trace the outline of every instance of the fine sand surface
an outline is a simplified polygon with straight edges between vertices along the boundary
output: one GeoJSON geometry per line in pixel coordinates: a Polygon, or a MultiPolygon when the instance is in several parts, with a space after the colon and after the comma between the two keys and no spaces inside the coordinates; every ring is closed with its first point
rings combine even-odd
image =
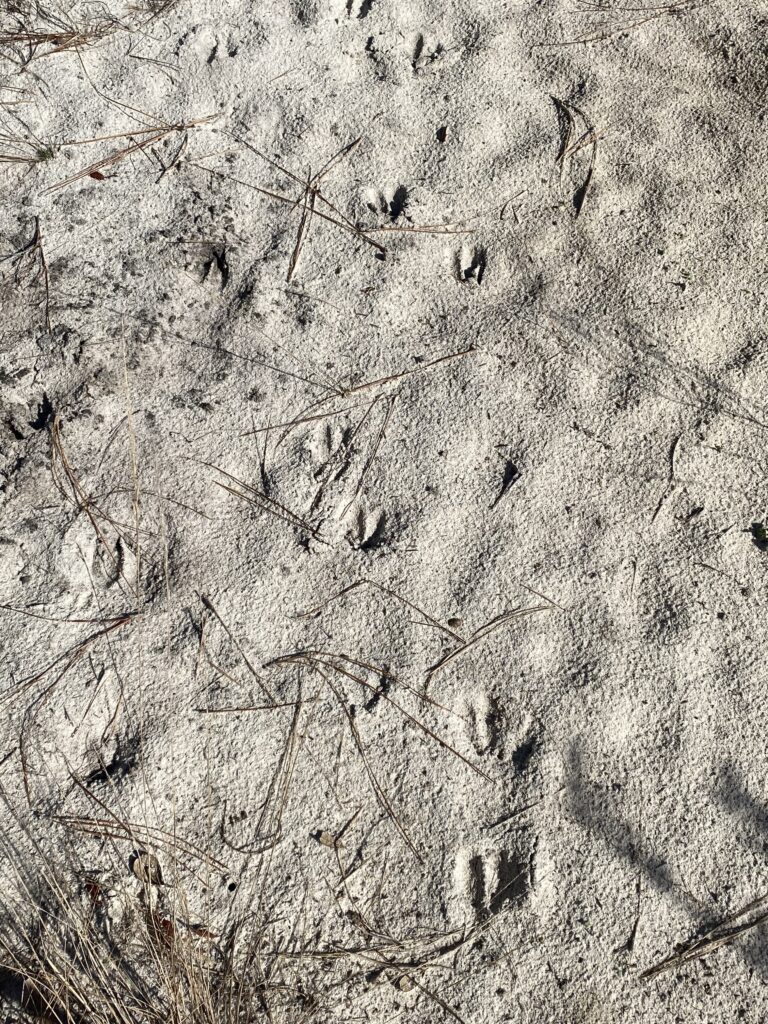
{"type": "Polygon", "coordinates": [[[759,1022],[768,1012],[768,944],[760,920],[768,881],[766,548],[766,97],[768,9],[763,0],[432,0],[136,0],[144,6],[4,0],[0,37],[0,505],[0,762],[3,961],[53,878],[70,903],[88,898],[131,955],[131,919],[117,909],[132,899],[216,963],[232,922],[247,922],[267,962],[252,1020],[284,1022],[759,1022]],[[167,885],[140,877],[152,853],[167,885]],[[683,948],[668,970],[641,977],[683,948]]]}

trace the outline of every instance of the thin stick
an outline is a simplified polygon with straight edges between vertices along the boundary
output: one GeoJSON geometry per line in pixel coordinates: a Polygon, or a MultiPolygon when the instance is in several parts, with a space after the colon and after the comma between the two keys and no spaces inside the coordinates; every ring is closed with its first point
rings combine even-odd
{"type": "Polygon", "coordinates": [[[377,453],[382,441],[394,407],[396,396],[392,396],[388,401],[388,406],[377,436],[371,451],[358,480],[354,494],[342,512],[341,519],[343,520],[356,501],[363,487],[367,475],[376,457],[377,453]]]}
{"type": "MultiPolygon", "coordinates": [[[[53,819],[77,831],[92,835],[99,835],[109,838],[128,839],[135,842],[137,837],[143,837],[145,842],[149,842],[164,846],[172,851],[179,850],[187,856],[193,857],[203,863],[222,871],[227,871],[227,865],[173,834],[154,826],[146,826],[131,822],[123,822],[119,819],[98,819],[72,815],[55,815],[53,819]]],[[[95,796],[88,791],[90,797],[95,796]]]]}
{"type": "Polygon", "coordinates": [[[313,608],[297,613],[297,618],[305,618],[315,616],[324,610],[333,602],[363,586],[369,586],[388,596],[392,597],[424,618],[426,622],[450,636],[462,644],[467,643],[462,635],[439,622],[422,609],[393,590],[381,585],[370,579],[361,579],[349,585],[331,596],[313,608]]]}
{"type": "Polygon", "coordinates": [[[205,594],[200,594],[199,597],[205,608],[212,613],[222,627],[242,658],[251,675],[255,678],[259,686],[273,706],[277,704],[276,700],[270,689],[266,685],[251,663],[241,646],[233,635],[231,631],[218,612],[210,599],[205,594]]]}
{"type": "Polygon", "coordinates": [[[311,187],[310,171],[308,175],[307,185],[303,197],[302,214],[298,229],[296,241],[287,272],[286,281],[290,283],[297,266],[301,248],[308,234],[317,193],[311,187]]]}
{"type": "Polygon", "coordinates": [[[473,346],[466,349],[440,357],[423,364],[416,368],[367,382],[350,388],[345,391],[346,396],[374,387],[393,382],[419,373],[448,361],[460,358],[474,353],[478,350],[473,346]]]}
{"type": "Polygon", "coordinates": [[[731,929],[732,924],[768,900],[768,895],[763,895],[749,904],[681,951],[642,972],[639,977],[644,981],[668,970],[677,968],[702,957],[733,941],[747,932],[768,921],[768,909],[750,920],[731,929]]]}
{"type": "Polygon", "coordinates": [[[130,623],[136,616],[132,613],[128,613],[110,620],[99,620],[107,623],[103,628],[87,636],[58,656],[43,669],[17,684],[0,697],[0,708],[5,706],[40,681],[56,666],[64,660],[65,665],[54,681],[42,693],[47,693],[61,680],[68,670],[82,658],[86,652],[98,639],[130,623]]]}
{"type": "MultiPolygon", "coordinates": [[[[362,139],[358,138],[352,143],[341,149],[310,182],[310,186],[316,197],[355,233],[360,231],[357,225],[324,196],[318,187],[321,179],[344,158],[352,153],[362,139]]],[[[272,166],[299,184],[304,184],[301,178],[272,159],[242,138],[232,135],[230,136],[272,166]]]]}
{"type": "MultiPolygon", "coordinates": [[[[679,3],[673,3],[661,8],[646,8],[654,12],[645,17],[630,23],[626,23],[612,30],[605,30],[593,35],[588,35],[575,39],[549,44],[534,44],[539,47],[551,47],[580,45],[607,40],[615,36],[642,26],[660,18],[688,12],[694,10],[696,6],[709,1],[706,0],[681,0],[679,3]]],[[[621,10],[643,10],[643,8],[617,8],[621,10]]]]}
{"type": "MultiPolygon", "coordinates": [[[[490,782],[493,781],[490,776],[470,761],[457,750],[387,694],[360,676],[350,672],[336,663],[335,659],[345,661],[352,665],[374,672],[380,676],[384,675],[388,678],[393,678],[370,664],[351,658],[347,655],[321,651],[302,651],[292,655],[281,656],[269,662],[267,665],[297,663],[305,663],[313,666],[322,665],[355,682],[385,701],[401,713],[405,719],[463,762],[476,773],[490,782]]],[[[432,703],[428,697],[421,697],[425,703],[432,703]]]]}
{"type": "Polygon", "coordinates": [[[370,765],[356,724],[341,694],[327,675],[318,669],[333,693],[348,723],[354,741],[377,799],[391,820],[407,846],[418,860],[423,864],[423,859],[407,832],[398,818],[386,793],[380,784],[370,765]]]}
{"type": "MultiPolygon", "coordinates": [[[[307,532],[315,539],[324,544],[328,543],[320,535],[318,531],[305,521],[284,506],[242,481],[235,481],[241,486],[252,492],[254,498],[218,481],[214,481],[218,486],[255,507],[268,512],[297,529],[307,532]]],[[[233,479],[236,479],[219,467],[203,463],[233,479]]]]}
{"type": "Polygon", "coordinates": [[[243,354],[219,345],[211,345],[197,341],[190,341],[191,346],[229,355],[247,362],[251,362],[275,373],[298,381],[312,387],[321,388],[325,391],[331,391],[335,395],[342,395],[337,388],[330,387],[325,383],[319,382],[273,365],[256,357],[243,354]]]}
{"type": "Polygon", "coordinates": [[[534,614],[538,612],[551,610],[551,604],[521,609],[515,609],[498,617],[479,629],[464,645],[451,651],[427,671],[427,676],[430,680],[434,675],[457,657],[471,648],[492,632],[514,619],[534,614]]]}
{"type": "MultiPolygon", "coordinates": [[[[293,206],[296,201],[290,197],[261,187],[236,177],[191,161],[187,165],[223,179],[231,181],[276,201],[293,206]]],[[[362,230],[342,220],[337,219],[321,210],[315,209],[314,215],[338,227],[374,248],[383,258],[386,254],[386,248],[371,238],[362,230]]]]}
{"type": "Polygon", "coordinates": [[[185,131],[210,122],[218,115],[209,116],[188,122],[157,129],[148,137],[124,147],[89,165],[77,173],[44,189],[42,194],[48,194],[60,190],[73,183],[90,176],[106,168],[114,166],[132,154],[141,152],[164,139],[172,134],[185,131]]]}
{"type": "Polygon", "coordinates": [[[273,710],[290,707],[295,707],[307,701],[289,701],[272,704],[260,705],[237,706],[216,708],[197,708],[193,709],[195,712],[203,714],[225,714],[256,711],[273,710]]]}
{"type": "Polygon", "coordinates": [[[317,414],[313,416],[300,417],[293,420],[275,424],[271,424],[265,427],[255,428],[247,432],[243,432],[240,436],[244,437],[262,433],[267,433],[277,429],[290,428],[301,424],[319,421],[346,413],[360,407],[358,403],[341,409],[317,414]]]}

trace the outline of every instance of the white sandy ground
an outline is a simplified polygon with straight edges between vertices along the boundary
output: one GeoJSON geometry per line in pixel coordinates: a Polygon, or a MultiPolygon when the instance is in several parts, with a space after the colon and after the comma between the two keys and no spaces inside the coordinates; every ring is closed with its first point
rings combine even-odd
{"type": "MultiPolygon", "coordinates": [[[[178,853],[176,869],[214,927],[260,892],[279,930],[299,927],[317,948],[364,946],[357,913],[410,950],[426,934],[471,937],[405,990],[351,960],[323,990],[315,1020],[388,1021],[763,1021],[768,1005],[768,944],[760,927],[704,959],[644,982],[639,974],[768,889],[765,678],[767,557],[749,531],[765,518],[766,42],[768,7],[760,0],[656,6],[560,2],[337,0],[184,0],[156,15],[115,8],[112,34],[65,50],[4,48],[0,152],[47,157],[2,165],[2,255],[17,253],[40,228],[48,275],[48,331],[40,247],[1,265],[1,787],[56,858],[67,836],[82,860],[128,886],[130,841],[117,841],[117,860],[100,842],[53,823],[52,816],[109,817],[169,830],[227,865],[199,886],[200,864],[178,853]],[[364,578],[395,592],[464,639],[512,608],[546,609],[505,622],[430,676],[426,674],[460,642],[397,598],[365,584],[307,618],[297,617],[364,578]],[[294,273],[286,282],[308,179],[355,139],[361,142],[325,174],[294,273]],[[145,136],[74,143],[150,127],[168,135],[73,183],[58,184],[145,136]],[[371,232],[387,256],[319,212],[366,229],[448,225],[440,232],[371,232]],[[293,707],[208,716],[196,710],[303,700],[295,726],[293,707]],[[291,736],[295,767],[284,790],[269,789],[291,736]],[[276,516],[250,487],[264,493],[317,531],[276,516]],[[338,833],[354,814],[340,857],[316,835],[338,833]],[[326,664],[267,663],[300,651],[326,664]],[[393,700],[469,762],[413,726],[393,700]],[[300,200],[283,205],[251,185],[300,200]],[[107,634],[102,620],[131,614],[107,634]],[[343,886],[338,865],[356,867],[343,886]]],[[[4,3],[3,29],[45,25],[45,13],[4,3]]],[[[58,12],[76,24],[107,18],[105,4],[58,12]]]]}

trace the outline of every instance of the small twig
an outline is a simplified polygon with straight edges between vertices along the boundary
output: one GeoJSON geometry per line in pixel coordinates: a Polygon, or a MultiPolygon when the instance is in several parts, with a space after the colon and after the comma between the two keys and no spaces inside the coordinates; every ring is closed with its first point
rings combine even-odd
{"type": "Polygon", "coordinates": [[[31,239],[15,252],[7,256],[0,258],[0,263],[9,262],[14,269],[14,280],[16,284],[22,284],[29,276],[34,285],[42,276],[44,287],[44,301],[45,321],[47,332],[51,331],[50,308],[49,272],[43,244],[43,237],[39,217],[34,215],[33,221],[34,227],[31,239]]]}
{"type": "Polygon", "coordinates": [[[768,921],[768,910],[762,911],[750,920],[731,928],[735,922],[760,906],[768,899],[768,893],[755,900],[698,939],[669,957],[642,972],[639,978],[646,980],[666,971],[676,968],[703,957],[738,938],[749,931],[768,921]]]}
{"type": "Polygon", "coordinates": [[[391,397],[388,401],[388,406],[378,433],[371,450],[368,458],[359,477],[355,491],[352,497],[344,509],[341,515],[342,520],[345,518],[357,499],[364,485],[365,480],[369,471],[372,466],[377,454],[382,441],[393,410],[396,397],[391,397]]]}
{"type": "Polygon", "coordinates": [[[482,627],[465,643],[447,654],[426,672],[428,680],[435,674],[458,656],[464,653],[491,633],[502,626],[513,620],[544,611],[551,611],[552,605],[542,605],[528,608],[516,609],[498,616],[482,627]]]}
{"type": "Polygon", "coordinates": [[[307,533],[321,543],[327,543],[312,526],[285,506],[230,474],[222,468],[207,462],[202,462],[202,464],[221,473],[241,487],[245,488],[249,493],[245,494],[230,486],[219,481],[214,481],[218,486],[255,507],[267,512],[296,528],[307,533]]]}
{"type": "Polygon", "coordinates": [[[461,644],[465,644],[466,640],[462,635],[439,622],[422,609],[393,590],[381,585],[370,579],[362,579],[351,584],[329,597],[318,605],[297,614],[297,618],[303,618],[314,617],[324,610],[332,603],[363,586],[369,586],[388,596],[393,598],[423,617],[427,623],[445,633],[461,644]]]}
{"type": "MultiPolygon", "coordinates": [[[[189,122],[165,126],[155,129],[146,137],[132,143],[87,166],[77,173],[43,190],[43,194],[59,191],[71,184],[95,174],[99,174],[103,169],[114,166],[133,154],[143,152],[171,135],[214,121],[218,115],[210,115],[189,122]]],[[[126,133],[127,138],[144,133],[140,132],[126,133]]]]}
{"type": "MultiPolygon", "coordinates": [[[[473,771],[489,782],[493,781],[489,775],[470,761],[450,744],[404,708],[398,702],[362,677],[346,669],[336,662],[342,661],[356,667],[396,681],[393,676],[370,664],[352,658],[344,654],[337,654],[330,652],[309,650],[273,659],[268,665],[295,663],[303,663],[315,668],[319,665],[330,669],[358,684],[396,709],[405,719],[463,762],[473,771]]],[[[429,697],[416,694],[423,703],[435,704],[429,697]]]]}
{"type": "Polygon", "coordinates": [[[257,711],[274,710],[290,707],[295,707],[307,702],[305,701],[287,701],[273,704],[257,705],[236,706],[216,708],[197,708],[193,709],[196,713],[207,714],[226,714],[257,711]]]}

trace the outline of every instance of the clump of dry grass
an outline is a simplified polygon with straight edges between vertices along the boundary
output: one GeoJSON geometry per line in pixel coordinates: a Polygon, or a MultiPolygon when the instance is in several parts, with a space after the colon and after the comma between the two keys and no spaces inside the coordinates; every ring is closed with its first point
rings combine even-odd
{"type": "Polygon", "coordinates": [[[584,16],[597,16],[600,20],[593,24],[592,29],[577,38],[567,40],[557,45],[574,45],[601,42],[632,31],[660,19],[681,17],[709,4],[712,0],[669,0],[657,3],[613,3],[608,0],[577,0],[578,8],[574,13],[584,16]]]}
{"type": "MultiPolygon", "coordinates": [[[[214,913],[201,913],[184,880],[201,880],[194,870],[183,871],[184,861],[214,868],[218,863],[169,832],[156,848],[165,866],[138,841],[151,832],[123,821],[124,835],[105,826],[99,842],[78,841],[79,833],[42,816],[21,819],[5,797],[4,824],[0,832],[0,1009],[26,1024],[237,1024],[301,1024],[334,1012],[341,998],[345,1006],[384,985],[394,994],[408,992],[437,1006],[447,1018],[464,1022],[440,989],[456,966],[456,958],[469,952],[500,916],[499,912],[473,927],[461,926],[445,932],[419,929],[416,935],[396,935],[379,917],[370,901],[359,902],[348,889],[358,856],[347,862],[342,839],[356,815],[336,835],[326,832],[316,837],[339,872],[335,895],[337,935],[326,935],[327,905],[310,912],[306,887],[281,898],[259,869],[260,885],[249,891],[239,911],[221,911],[222,922],[217,926],[214,913]],[[86,849],[97,863],[87,863],[86,849]]],[[[200,891],[210,891],[214,869],[200,891]]]]}
{"type": "MultiPolygon", "coordinates": [[[[283,996],[279,982],[270,975],[275,961],[265,951],[267,929],[253,923],[247,930],[241,919],[231,919],[220,935],[196,920],[179,877],[162,884],[159,875],[136,870],[143,861],[140,850],[121,863],[117,858],[109,870],[91,871],[79,862],[70,837],[59,846],[67,855],[55,864],[25,825],[14,843],[2,836],[6,876],[0,928],[0,1006],[26,1020],[56,1024],[229,1024],[273,1017],[269,1000],[283,996]]],[[[306,1008],[306,997],[295,998],[284,1020],[301,1020],[306,1008]]]]}
{"type": "Polygon", "coordinates": [[[16,0],[5,7],[3,22],[0,26],[0,56],[22,68],[38,59],[66,51],[75,51],[99,41],[114,32],[120,25],[117,21],[103,14],[95,16],[80,15],[76,9],[72,12],[63,12],[39,3],[31,3],[24,0],[16,0]]]}
{"type": "Polygon", "coordinates": [[[36,60],[67,52],[75,53],[100,42],[118,32],[126,32],[147,27],[156,20],[168,14],[177,4],[179,0],[149,0],[127,5],[122,14],[114,14],[101,4],[76,3],[67,9],[43,3],[38,0],[9,0],[3,7],[0,29],[0,56],[23,69],[36,60]]]}
{"type": "Polygon", "coordinates": [[[143,2],[133,3],[129,5],[129,12],[152,21],[168,14],[179,5],[180,0],[143,0],[143,2]]]}
{"type": "Polygon", "coordinates": [[[53,158],[55,154],[54,147],[35,140],[26,138],[12,133],[0,133],[0,163],[28,166],[43,163],[53,158]]]}
{"type": "Polygon", "coordinates": [[[265,878],[239,914],[227,913],[221,929],[196,917],[179,866],[185,854],[158,847],[173,870],[161,872],[154,855],[139,847],[129,858],[114,852],[107,868],[102,867],[108,844],[102,844],[99,870],[85,865],[71,833],[53,834],[50,820],[38,819],[46,828],[40,839],[12,813],[15,829],[12,840],[7,825],[0,833],[0,881],[4,892],[0,908],[0,1009],[25,1024],[230,1024],[304,1024],[312,1019],[325,1019],[342,998],[345,1006],[384,984],[394,995],[408,992],[435,1005],[446,1018],[465,1023],[440,989],[455,968],[457,958],[470,951],[501,916],[500,911],[473,927],[397,936],[351,895],[347,882],[355,867],[342,863],[342,834],[322,833],[317,840],[329,849],[339,872],[336,905],[350,904],[341,919],[347,925],[336,938],[326,938],[319,920],[310,925],[305,891],[298,908],[272,904],[265,878]],[[47,850],[59,850],[55,862],[47,850]]]}

